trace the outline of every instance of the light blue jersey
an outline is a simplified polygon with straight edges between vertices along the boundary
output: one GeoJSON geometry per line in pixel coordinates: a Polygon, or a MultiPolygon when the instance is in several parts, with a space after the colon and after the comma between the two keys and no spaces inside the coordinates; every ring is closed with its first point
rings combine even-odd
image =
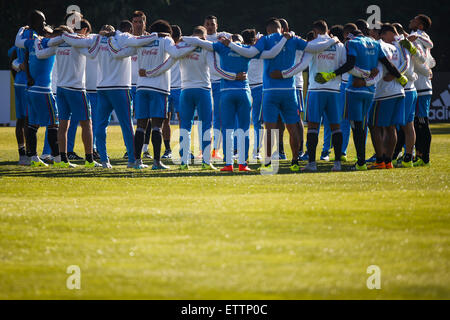
{"type": "MultiPolygon", "coordinates": [[[[22,84],[26,85],[27,83],[27,76],[25,71],[19,71],[16,75],[15,80],[15,84],[22,84]]],[[[22,39],[26,39],[31,40],[35,39],[37,37],[37,33],[30,29],[28,29],[24,31],[22,35],[22,39]]],[[[23,63],[25,58],[25,49],[20,48],[16,48],[17,56],[17,60],[19,64],[23,63]]]]}
{"type": "MultiPolygon", "coordinates": [[[[385,57],[385,55],[381,48],[380,43],[368,37],[358,36],[346,42],[347,55],[356,56],[355,67],[366,70],[371,70],[377,67],[379,60],[385,57]]],[[[375,93],[375,86],[355,88],[352,85],[353,79],[353,75],[350,75],[349,80],[349,85],[346,91],[366,91],[371,93],[375,93]]]]}
{"type": "MultiPolygon", "coordinates": [[[[35,48],[35,39],[25,41],[25,46],[29,52],[29,67],[31,76],[34,81],[34,86],[43,88],[47,88],[51,90],[51,76],[53,68],[55,61],[55,56],[53,55],[46,59],[38,59],[36,55],[35,48]]],[[[38,44],[43,45],[45,41],[51,40],[47,38],[42,40],[43,44],[38,44]]]]}
{"type": "MultiPolygon", "coordinates": [[[[220,68],[227,72],[238,73],[243,72],[247,73],[248,71],[249,63],[251,59],[243,57],[237,53],[233,51],[228,47],[219,42],[214,42],[213,45],[214,50],[219,54],[220,58],[220,68]]],[[[248,79],[243,81],[239,81],[232,79],[228,80],[223,78],[221,80],[221,90],[234,89],[245,89],[250,90],[248,79]]],[[[243,47],[250,47],[246,45],[243,45],[243,47]]]]}
{"type": "MultiPolygon", "coordinates": [[[[275,58],[264,60],[263,85],[264,90],[290,89],[295,90],[295,79],[294,77],[283,79],[274,79],[270,77],[270,73],[275,70],[285,70],[294,66],[296,59],[296,51],[305,49],[307,45],[306,41],[297,37],[293,37],[287,41],[285,45],[279,54],[275,58]]],[[[259,39],[255,46],[260,53],[265,50],[269,50],[273,47],[282,39],[283,35],[278,33],[267,35],[259,39]]]]}

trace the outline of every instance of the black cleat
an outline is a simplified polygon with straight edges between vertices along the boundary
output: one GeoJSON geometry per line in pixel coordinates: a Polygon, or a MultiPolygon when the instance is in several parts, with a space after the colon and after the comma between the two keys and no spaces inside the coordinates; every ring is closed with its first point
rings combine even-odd
{"type": "Polygon", "coordinates": [[[74,152],[68,152],[67,154],[68,160],[83,160],[85,159],[79,156],[74,152]]]}

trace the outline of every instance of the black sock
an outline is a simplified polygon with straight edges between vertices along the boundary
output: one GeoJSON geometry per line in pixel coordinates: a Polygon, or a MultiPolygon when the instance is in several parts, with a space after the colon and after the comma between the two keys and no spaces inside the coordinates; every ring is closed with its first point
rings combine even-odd
{"type": "Polygon", "coordinates": [[[397,143],[394,151],[393,158],[393,159],[397,159],[405,143],[405,135],[403,129],[400,128],[397,132],[397,143]]]}
{"type": "Polygon", "coordinates": [[[387,164],[391,162],[392,162],[392,158],[389,156],[385,156],[385,164],[387,164]]]}
{"type": "Polygon", "coordinates": [[[421,119],[420,119],[417,117],[415,117],[414,122],[414,126],[416,134],[416,139],[415,143],[416,153],[423,154],[424,152],[424,140],[423,125],[421,119]]]}
{"type": "Polygon", "coordinates": [[[335,161],[340,161],[342,153],[343,135],[341,130],[337,130],[333,132],[332,133],[332,144],[334,149],[335,157],[335,161]]]}
{"type": "Polygon", "coordinates": [[[171,151],[170,142],[170,140],[164,140],[165,150],[167,151],[171,151]]]}
{"type": "Polygon", "coordinates": [[[30,157],[38,155],[37,154],[36,148],[37,150],[37,132],[38,128],[29,125],[27,131],[26,129],[27,140],[26,138],[28,150],[27,155],[30,157]]]}
{"type": "Polygon", "coordinates": [[[153,147],[154,153],[154,160],[156,161],[160,161],[161,148],[162,142],[162,138],[161,129],[159,128],[153,128],[152,131],[151,139],[153,147]]]}
{"type": "Polygon", "coordinates": [[[284,151],[284,147],[283,138],[281,135],[279,138],[278,150],[279,154],[284,153],[282,154],[286,153],[284,151]]]}
{"type": "Polygon", "coordinates": [[[150,139],[152,130],[151,126],[151,122],[149,119],[147,127],[145,131],[145,137],[144,144],[150,144],[150,139]]]}
{"type": "Polygon", "coordinates": [[[292,159],[291,164],[292,165],[297,164],[295,165],[299,165],[298,159],[292,159]]]}
{"type": "Polygon", "coordinates": [[[137,160],[141,159],[142,148],[143,146],[146,133],[143,128],[137,128],[135,134],[134,141],[135,159],[137,160]]]}
{"type": "Polygon", "coordinates": [[[403,156],[403,161],[406,162],[410,162],[412,159],[412,154],[406,153],[404,157],[403,156]]]}
{"type": "Polygon", "coordinates": [[[365,164],[365,132],[364,130],[362,121],[353,121],[352,124],[353,138],[355,146],[356,152],[357,150],[358,165],[361,166],[365,164]]]}
{"type": "Polygon", "coordinates": [[[20,146],[18,149],[19,155],[21,156],[25,156],[26,154],[26,150],[24,146],[20,146]]]}
{"type": "Polygon", "coordinates": [[[63,152],[60,152],[59,154],[61,158],[62,163],[63,162],[67,162],[66,163],[68,162],[67,153],[63,152]]]}
{"type": "Polygon", "coordinates": [[[308,153],[308,159],[309,163],[317,161],[316,160],[316,150],[318,142],[318,134],[317,130],[313,129],[309,130],[308,129],[307,138],[307,142],[306,142],[308,153]]]}
{"type": "Polygon", "coordinates": [[[428,163],[430,160],[430,155],[431,139],[432,139],[431,135],[431,131],[429,127],[429,120],[428,118],[424,118],[424,122],[425,122],[423,127],[424,143],[423,157],[422,158],[425,163],[428,163]]]}
{"type": "Polygon", "coordinates": [[[93,156],[93,154],[85,154],[85,158],[87,162],[88,161],[90,163],[92,163],[94,161],[93,156]]]}
{"type": "Polygon", "coordinates": [[[58,128],[48,128],[48,132],[47,136],[49,145],[51,149],[52,156],[55,157],[59,154],[58,141],[57,142],[58,138],[57,134],[58,132],[58,128]]]}

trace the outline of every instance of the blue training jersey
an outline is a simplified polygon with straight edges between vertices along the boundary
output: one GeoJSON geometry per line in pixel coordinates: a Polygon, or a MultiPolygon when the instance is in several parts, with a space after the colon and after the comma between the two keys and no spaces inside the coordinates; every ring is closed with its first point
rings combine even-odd
{"type": "MultiPolygon", "coordinates": [[[[273,59],[264,59],[263,86],[263,90],[276,90],[295,89],[295,77],[283,79],[274,79],[270,77],[270,72],[277,70],[285,70],[294,66],[296,58],[296,51],[305,49],[307,45],[306,41],[298,37],[293,37],[287,41],[280,53],[273,59]]],[[[265,50],[269,50],[277,44],[282,39],[283,35],[278,33],[271,34],[261,37],[255,45],[256,48],[261,52],[265,50]]]]}
{"type": "MultiPolygon", "coordinates": [[[[16,75],[15,80],[15,84],[21,84],[26,85],[27,83],[27,76],[25,71],[19,71],[16,75]]],[[[22,39],[27,39],[32,40],[36,38],[37,37],[37,33],[30,29],[28,29],[24,31],[22,35],[22,39]]],[[[25,49],[21,48],[16,48],[17,54],[17,59],[20,64],[24,62],[25,56],[25,49]]]]}
{"type": "MultiPolygon", "coordinates": [[[[37,59],[35,52],[35,39],[25,41],[25,46],[29,52],[29,67],[31,76],[34,81],[34,86],[51,89],[51,76],[55,60],[55,56],[53,55],[46,59],[37,59]]],[[[49,39],[43,39],[42,41],[44,45],[49,39]]]]}
{"type": "MultiPolygon", "coordinates": [[[[220,57],[220,67],[225,71],[235,73],[245,72],[246,74],[248,71],[249,63],[251,59],[240,56],[239,54],[233,51],[228,47],[219,42],[214,42],[213,45],[214,51],[218,53],[220,57]]],[[[246,89],[250,90],[248,79],[243,81],[222,79],[221,80],[221,89],[246,89]]],[[[245,47],[250,47],[245,45],[241,45],[245,47]]]]}
{"type": "MultiPolygon", "coordinates": [[[[376,41],[371,38],[362,36],[358,36],[346,42],[347,55],[356,56],[355,66],[361,69],[367,70],[371,70],[377,67],[379,59],[385,57],[385,55],[381,48],[380,44],[376,41]]],[[[350,74],[349,81],[348,90],[353,91],[364,91],[373,93],[375,90],[375,86],[355,88],[352,85],[353,80],[353,76],[350,74]]]]}

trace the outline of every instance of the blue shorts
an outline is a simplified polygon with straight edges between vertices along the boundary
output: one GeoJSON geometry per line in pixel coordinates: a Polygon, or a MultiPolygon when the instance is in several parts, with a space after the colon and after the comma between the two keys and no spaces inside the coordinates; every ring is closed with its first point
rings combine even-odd
{"type": "Polygon", "coordinates": [[[27,117],[27,86],[25,85],[19,85],[15,84],[14,86],[15,92],[15,103],[16,119],[23,119],[27,117]]]}
{"type": "Polygon", "coordinates": [[[267,123],[275,123],[278,121],[278,117],[281,116],[282,120],[285,124],[292,124],[296,123],[300,121],[300,117],[298,109],[298,104],[296,90],[292,89],[293,90],[279,90],[275,91],[269,90],[263,92],[263,121],[267,123]]]}
{"type": "Polygon", "coordinates": [[[181,89],[172,89],[168,98],[169,108],[169,112],[174,113],[175,113],[179,112],[180,100],[181,89]]]}
{"type": "Polygon", "coordinates": [[[76,90],[68,89],[61,87],[57,87],[57,94],[56,99],[58,107],[59,117],[60,120],[70,120],[85,121],[91,119],[91,107],[89,101],[87,97],[86,91],[80,90],[76,90]]]}
{"type": "Polygon", "coordinates": [[[136,119],[162,118],[164,119],[167,118],[168,100],[168,95],[160,92],[149,90],[141,90],[136,91],[135,105],[135,115],[136,119]]]}
{"type": "Polygon", "coordinates": [[[51,91],[38,89],[38,88],[31,87],[28,91],[27,95],[28,99],[28,120],[29,124],[34,125],[45,126],[58,125],[58,111],[56,101],[53,94],[51,91]]]}
{"type": "Polygon", "coordinates": [[[296,92],[297,96],[298,104],[297,103],[299,113],[303,112],[304,110],[303,92],[303,89],[301,88],[296,88],[296,92]]]}
{"type": "Polygon", "coordinates": [[[371,106],[373,101],[374,93],[366,91],[357,92],[353,91],[348,91],[348,87],[345,94],[344,113],[344,117],[346,120],[366,123],[368,111],[371,106]]]}
{"type": "Polygon", "coordinates": [[[405,125],[405,97],[398,97],[396,98],[388,99],[384,100],[374,101],[373,106],[369,113],[369,125],[379,127],[386,127],[399,125],[401,126],[405,125]]]}
{"type": "Polygon", "coordinates": [[[321,123],[321,120],[325,115],[328,120],[328,124],[338,124],[341,122],[340,107],[340,93],[338,92],[312,91],[308,91],[306,102],[306,111],[304,115],[305,121],[313,123],[321,123]]]}
{"type": "Polygon", "coordinates": [[[415,113],[417,117],[421,118],[425,118],[429,117],[430,106],[431,100],[432,95],[420,95],[422,96],[418,96],[417,101],[416,109],[415,113]]]}
{"type": "Polygon", "coordinates": [[[417,105],[417,100],[418,98],[416,89],[412,91],[405,91],[405,124],[409,123],[414,121],[416,105],[417,105]]]}
{"type": "Polygon", "coordinates": [[[135,100],[136,96],[136,85],[132,85],[130,92],[132,100],[133,101],[135,100]]]}

